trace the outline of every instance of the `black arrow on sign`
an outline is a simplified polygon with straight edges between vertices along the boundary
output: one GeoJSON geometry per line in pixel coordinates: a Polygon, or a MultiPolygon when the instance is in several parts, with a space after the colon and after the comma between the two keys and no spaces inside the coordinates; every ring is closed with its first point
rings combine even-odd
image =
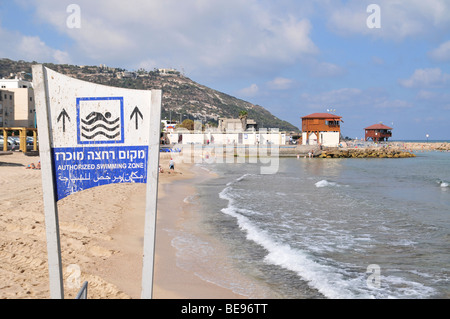
{"type": "Polygon", "coordinates": [[[138,117],[142,117],[140,118],[143,119],[143,115],[142,114],[138,108],[137,106],[136,106],[131,114],[130,119],[131,120],[135,115],[135,119],[136,131],[138,128],[138,117]]]}
{"type": "Polygon", "coordinates": [[[61,119],[62,117],[63,125],[63,132],[65,132],[65,122],[66,116],[70,123],[70,118],[65,109],[63,109],[61,113],[59,115],[57,119],[57,121],[58,123],[61,119]]]}

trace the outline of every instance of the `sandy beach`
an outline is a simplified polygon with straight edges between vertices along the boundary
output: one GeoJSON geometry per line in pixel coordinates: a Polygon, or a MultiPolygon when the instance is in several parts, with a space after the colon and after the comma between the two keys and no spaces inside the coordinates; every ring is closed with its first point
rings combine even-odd
{"type": "MultiPolygon", "coordinates": [[[[86,190],[72,195],[58,202],[65,298],[74,298],[79,290],[79,285],[88,280],[88,299],[139,299],[141,292],[143,235],[145,196],[145,184],[113,184],[86,190]],[[80,269],[79,277],[74,269],[80,269]],[[75,281],[78,276],[79,282],[75,281]]],[[[44,213],[42,196],[41,171],[26,168],[28,164],[38,162],[40,157],[28,157],[19,152],[0,157],[0,299],[46,299],[50,297],[49,287],[44,213]]],[[[178,268],[176,261],[176,250],[172,245],[172,237],[171,232],[183,226],[187,219],[195,223],[195,214],[186,211],[184,199],[195,191],[189,183],[176,183],[199,177],[192,173],[191,164],[176,162],[175,171],[169,171],[168,163],[170,154],[161,154],[160,163],[164,170],[159,176],[159,188],[153,298],[160,299],[244,298],[229,290],[202,280],[192,272],[178,268]]]]}

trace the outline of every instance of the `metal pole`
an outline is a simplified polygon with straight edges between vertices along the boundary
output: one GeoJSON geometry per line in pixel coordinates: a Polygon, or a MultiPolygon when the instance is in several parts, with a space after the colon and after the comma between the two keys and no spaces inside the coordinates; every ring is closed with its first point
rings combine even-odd
{"type": "Polygon", "coordinates": [[[88,281],[84,282],[75,299],[87,299],[88,289],[88,281]]]}
{"type": "Polygon", "coordinates": [[[159,132],[161,112],[161,90],[152,90],[151,99],[151,115],[149,137],[148,166],[147,173],[146,202],[145,215],[143,259],[142,286],[141,299],[151,299],[153,295],[154,258],[156,230],[156,221],[157,205],[158,189],[160,141],[160,136],[159,132]]]}

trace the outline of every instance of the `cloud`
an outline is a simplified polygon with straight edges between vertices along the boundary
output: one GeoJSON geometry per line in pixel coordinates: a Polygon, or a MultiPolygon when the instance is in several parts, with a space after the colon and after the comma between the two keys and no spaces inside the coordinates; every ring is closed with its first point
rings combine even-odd
{"type": "Polygon", "coordinates": [[[417,69],[411,77],[407,79],[403,79],[399,80],[400,85],[406,88],[437,88],[445,86],[449,82],[450,78],[450,74],[446,74],[442,72],[440,68],[429,68],[425,69],[417,69]]]}
{"type": "Polygon", "coordinates": [[[450,40],[446,42],[442,43],[439,47],[429,52],[429,54],[430,58],[438,62],[449,62],[450,60],[450,40]]]}
{"type": "Polygon", "coordinates": [[[379,57],[375,56],[373,56],[371,60],[374,65],[381,66],[385,64],[385,60],[379,57]]]}
{"type": "Polygon", "coordinates": [[[2,43],[7,43],[7,45],[0,46],[0,56],[31,61],[45,62],[60,63],[62,64],[71,62],[70,56],[67,52],[56,49],[49,46],[37,36],[27,36],[15,31],[10,31],[5,29],[0,26],[0,38],[2,43]]]}
{"type": "Polygon", "coordinates": [[[64,64],[70,62],[70,58],[68,53],[60,50],[51,48],[44,43],[39,37],[35,36],[34,37],[28,36],[22,36],[18,41],[16,45],[16,51],[22,53],[23,59],[28,60],[35,60],[37,59],[45,62],[50,61],[59,64],[64,64]]]}
{"type": "Polygon", "coordinates": [[[38,4],[30,0],[20,0],[35,8],[40,23],[48,24],[70,37],[74,42],[74,55],[100,63],[130,65],[135,67],[151,61],[159,66],[184,66],[188,73],[200,70],[210,70],[211,75],[221,72],[253,72],[269,68],[274,69],[294,63],[303,56],[317,54],[318,49],[310,37],[312,26],[309,20],[297,17],[271,8],[260,1],[220,0],[213,1],[195,0],[134,1],[100,0],[94,1],[82,0],[76,1],[81,10],[81,29],[71,29],[67,27],[66,20],[69,14],[65,10],[72,1],[50,0],[41,0],[38,4]]]}
{"type": "Polygon", "coordinates": [[[329,17],[328,26],[332,31],[345,36],[362,34],[396,41],[411,37],[423,36],[440,33],[445,36],[450,26],[450,2],[446,0],[431,0],[427,1],[417,0],[411,0],[407,1],[399,0],[379,0],[375,2],[371,0],[348,0],[350,1],[333,2],[333,5],[326,9],[329,17]],[[377,29],[372,29],[367,27],[367,20],[372,13],[366,12],[368,5],[374,3],[378,4],[380,8],[381,28],[377,29]]]}
{"type": "Polygon", "coordinates": [[[238,90],[238,95],[246,97],[252,97],[256,95],[259,91],[259,89],[258,85],[254,84],[252,84],[252,85],[246,88],[244,88],[239,91],[238,90]]]}
{"type": "Polygon", "coordinates": [[[412,108],[413,106],[414,105],[410,102],[404,100],[396,99],[394,100],[390,100],[378,101],[380,102],[374,104],[374,107],[377,108],[389,108],[393,109],[412,108]]]}
{"type": "Polygon", "coordinates": [[[269,89],[276,90],[285,90],[289,89],[293,86],[294,82],[292,79],[285,78],[281,77],[278,77],[268,82],[267,85],[269,89]]]}
{"type": "Polygon", "coordinates": [[[382,109],[386,108],[397,109],[408,108],[413,107],[413,104],[407,101],[398,99],[390,99],[389,94],[383,89],[372,88],[363,90],[356,88],[343,88],[341,89],[333,90],[316,94],[303,93],[301,96],[301,104],[309,108],[323,111],[329,108],[337,109],[339,111],[352,109],[356,110],[361,109],[382,109]]]}
{"type": "Polygon", "coordinates": [[[438,95],[438,94],[439,93],[426,90],[421,90],[417,93],[416,98],[419,100],[432,100],[439,96],[438,95]]]}
{"type": "Polygon", "coordinates": [[[439,109],[441,108],[445,110],[447,110],[449,105],[450,105],[450,93],[444,92],[434,92],[426,90],[421,90],[417,93],[416,98],[419,102],[420,100],[420,104],[426,107],[431,107],[435,109],[439,109]]]}
{"type": "Polygon", "coordinates": [[[327,62],[320,62],[316,63],[311,64],[312,71],[311,69],[311,75],[315,77],[322,77],[320,78],[329,77],[334,77],[342,75],[346,73],[345,69],[335,64],[327,62]]]}
{"type": "Polygon", "coordinates": [[[304,93],[301,95],[304,105],[310,108],[320,109],[335,108],[348,107],[352,105],[357,105],[360,101],[364,100],[363,90],[355,88],[341,88],[343,89],[332,90],[327,92],[323,92],[319,94],[304,93]]]}

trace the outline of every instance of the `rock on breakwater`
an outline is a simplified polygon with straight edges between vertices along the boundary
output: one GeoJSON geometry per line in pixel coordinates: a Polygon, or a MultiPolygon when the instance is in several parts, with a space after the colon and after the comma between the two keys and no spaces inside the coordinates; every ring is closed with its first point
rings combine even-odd
{"type": "Polygon", "coordinates": [[[412,153],[406,151],[386,149],[382,148],[383,149],[349,149],[329,150],[325,150],[317,157],[322,158],[402,158],[415,157],[416,155],[412,153]]]}

